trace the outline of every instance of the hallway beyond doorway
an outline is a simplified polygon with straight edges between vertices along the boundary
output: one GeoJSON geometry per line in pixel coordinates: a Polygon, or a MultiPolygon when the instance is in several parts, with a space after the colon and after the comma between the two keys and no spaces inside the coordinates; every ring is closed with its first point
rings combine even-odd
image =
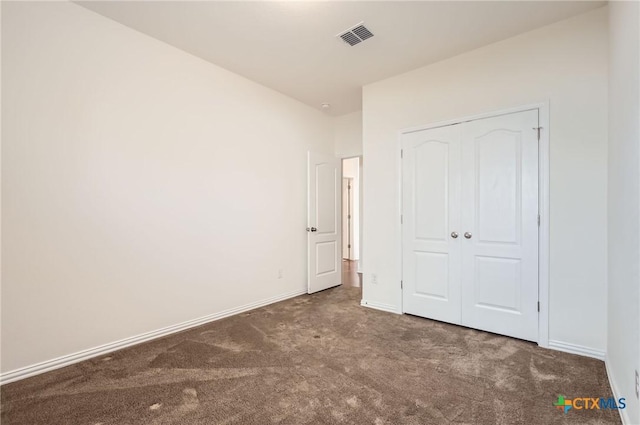
{"type": "Polygon", "coordinates": [[[358,287],[362,287],[362,277],[361,273],[357,273],[358,261],[349,260],[343,259],[342,264],[342,286],[358,287]]]}

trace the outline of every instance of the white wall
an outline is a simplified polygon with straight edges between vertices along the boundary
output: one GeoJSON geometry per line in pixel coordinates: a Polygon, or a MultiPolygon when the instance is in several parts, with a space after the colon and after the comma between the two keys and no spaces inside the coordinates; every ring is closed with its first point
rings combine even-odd
{"type": "MultiPolygon", "coordinates": [[[[1,106],[2,92],[2,56],[0,53],[0,241],[2,240],[2,207],[1,187],[2,161],[2,133],[3,135],[2,126],[2,110],[1,106]]],[[[0,320],[2,316],[2,272],[1,274],[2,266],[2,244],[0,243],[0,320]]],[[[2,24],[1,26],[2,18],[2,3],[0,0],[0,46],[2,46],[2,24]]],[[[1,327],[1,323],[0,325],[0,370],[2,363],[2,348],[1,327]]]]}
{"type": "Polygon", "coordinates": [[[3,54],[2,261],[2,372],[7,371],[268,298],[302,292],[306,289],[306,150],[333,153],[333,122],[316,110],[66,1],[3,3],[3,54]],[[278,269],[284,269],[284,277],[278,280],[278,269]]]}
{"type": "Polygon", "coordinates": [[[608,299],[607,363],[610,381],[619,397],[626,397],[628,408],[621,412],[625,415],[627,424],[640,424],[640,406],[635,396],[635,386],[634,372],[640,369],[640,225],[640,58],[640,4],[636,2],[610,2],[609,29],[609,138],[608,163],[608,299]]]}
{"type": "Polygon", "coordinates": [[[359,111],[333,118],[334,136],[334,152],[337,157],[346,158],[362,155],[362,111],[359,111]]]}
{"type": "Polygon", "coordinates": [[[398,131],[405,128],[522,105],[549,100],[551,113],[550,152],[550,215],[550,339],[573,344],[604,352],[606,339],[606,273],[607,113],[607,9],[603,8],[398,76],[363,87],[364,159],[364,236],[364,300],[381,307],[400,310],[401,294],[399,148],[398,131]],[[372,274],[377,274],[378,284],[372,284],[372,274]]]}

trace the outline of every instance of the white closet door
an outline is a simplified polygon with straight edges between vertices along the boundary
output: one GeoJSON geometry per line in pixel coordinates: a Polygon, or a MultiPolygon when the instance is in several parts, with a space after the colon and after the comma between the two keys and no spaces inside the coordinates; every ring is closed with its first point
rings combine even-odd
{"type": "Polygon", "coordinates": [[[462,155],[462,207],[461,211],[462,273],[462,325],[532,341],[536,341],[538,337],[538,148],[537,132],[533,129],[538,127],[538,110],[522,112],[473,121],[461,125],[462,155]]]}
{"type": "Polygon", "coordinates": [[[402,139],[403,149],[402,177],[403,227],[403,312],[453,323],[460,323],[461,300],[460,295],[460,253],[461,237],[452,238],[452,232],[459,232],[460,192],[460,142],[459,125],[404,134],[402,139]]]}

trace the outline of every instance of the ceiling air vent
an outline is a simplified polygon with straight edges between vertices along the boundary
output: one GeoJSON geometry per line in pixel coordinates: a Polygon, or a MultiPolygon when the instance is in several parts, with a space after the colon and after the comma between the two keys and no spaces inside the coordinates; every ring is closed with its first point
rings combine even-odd
{"type": "Polygon", "coordinates": [[[339,34],[338,35],[343,41],[351,46],[353,46],[373,36],[373,33],[369,29],[365,27],[362,22],[355,26],[350,29],[339,34]]]}

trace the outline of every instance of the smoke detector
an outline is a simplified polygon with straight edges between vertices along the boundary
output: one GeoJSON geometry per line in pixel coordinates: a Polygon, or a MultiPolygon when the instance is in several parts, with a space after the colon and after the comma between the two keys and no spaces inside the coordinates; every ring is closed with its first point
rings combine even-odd
{"type": "Polygon", "coordinates": [[[368,28],[364,26],[364,22],[360,22],[360,23],[347,30],[340,33],[336,36],[338,37],[351,46],[358,44],[370,38],[374,35],[368,28]]]}
{"type": "Polygon", "coordinates": [[[321,104],[321,108],[326,111],[327,110],[331,108],[331,105],[330,104],[325,102],[321,104]]]}

